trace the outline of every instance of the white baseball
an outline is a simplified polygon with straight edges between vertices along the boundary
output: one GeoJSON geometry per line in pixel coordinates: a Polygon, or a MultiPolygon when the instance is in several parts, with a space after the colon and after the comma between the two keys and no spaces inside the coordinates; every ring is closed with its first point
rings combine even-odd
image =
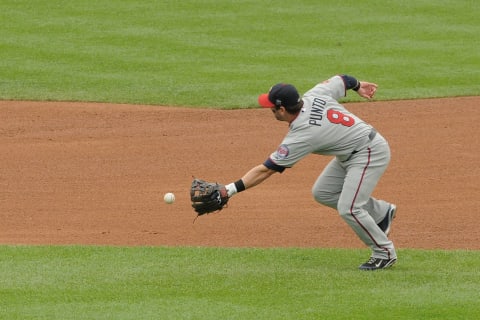
{"type": "Polygon", "coordinates": [[[170,204],[174,203],[175,199],[175,195],[172,193],[167,193],[164,195],[164,199],[165,203],[170,204]]]}

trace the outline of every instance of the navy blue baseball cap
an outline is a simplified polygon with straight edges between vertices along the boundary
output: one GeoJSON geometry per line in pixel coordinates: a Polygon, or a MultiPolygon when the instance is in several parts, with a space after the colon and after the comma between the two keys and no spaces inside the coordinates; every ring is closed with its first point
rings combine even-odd
{"type": "Polygon", "coordinates": [[[262,107],[267,108],[278,107],[282,106],[287,107],[292,107],[296,105],[300,102],[300,96],[297,90],[293,85],[289,84],[282,83],[278,83],[271,88],[268,93],[261,94],[258,98],[258,102],[262,107]]]}

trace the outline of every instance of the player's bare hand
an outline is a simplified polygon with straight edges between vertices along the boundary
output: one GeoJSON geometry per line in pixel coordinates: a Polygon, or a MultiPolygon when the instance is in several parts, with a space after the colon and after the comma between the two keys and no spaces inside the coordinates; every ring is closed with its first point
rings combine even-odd
{"type": "Polygon", "coordinates": [[[372,99],[375,94],[376,91],[378,86],[374,83],[364,82],[365,81],[360,81],[360,87],[357,92],[361,97],[368,99],[372,99]]]}

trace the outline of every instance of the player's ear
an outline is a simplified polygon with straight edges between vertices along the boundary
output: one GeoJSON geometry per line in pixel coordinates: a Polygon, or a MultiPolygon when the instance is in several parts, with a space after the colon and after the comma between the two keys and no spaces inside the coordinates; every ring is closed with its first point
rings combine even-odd
{"type": "Polygon", "coordinates": [[[289,113],[289,112],[286,107],[282,106],[281,107],[280,109],[282,114],[285,114],[289,113]]]}

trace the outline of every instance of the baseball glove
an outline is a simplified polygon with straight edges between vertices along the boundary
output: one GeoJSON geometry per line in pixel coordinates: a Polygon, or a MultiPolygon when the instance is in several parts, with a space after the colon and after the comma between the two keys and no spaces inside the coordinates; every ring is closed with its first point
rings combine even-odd
{"type": "Polygon", "coordinates": [[[220,210],[226,205],[229,199],[227,191],[225,186],[221,184],[216,183],[212,183],[199,179],[195,178],[192,183],[190,191],[192,206],[198,214],[198,216],[220,210]]]}

